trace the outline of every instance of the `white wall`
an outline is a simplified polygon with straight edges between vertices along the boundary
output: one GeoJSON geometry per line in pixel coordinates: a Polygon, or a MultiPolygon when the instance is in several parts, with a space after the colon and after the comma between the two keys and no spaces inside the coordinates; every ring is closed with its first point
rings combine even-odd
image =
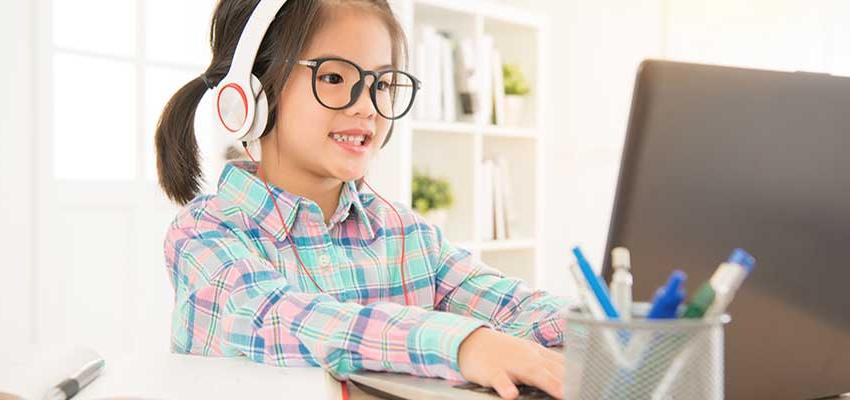
{"type": "Polygon", "coordinates": [[[33,98],[34,80],[31,72],[33,68],[33,31],[30,24],[32,9],[30,2],[14,1],[4,5],[0,18],[0,69],[0,332],[0,342],[21,344],[31,340],[33,335],[31,313],[33,286],[32,256],[33,230],[32,205],[34,186],[30,169],[35,166],[32,160],[34,136],[33,98]]]}
{"type": "Polygon", "coordinates": [[[551,15],[554,38],[550,42],[553,70],[550,106],[546,158],[548,188],[546,234],[546,288],[563,295],[573,293],[567,268],[571,247],[580,244],[595,267],[600,268],[606,238],[636,67],[643,58],[661,57],[663,28],[662,0],[580,1],[549,0],[544,7],[555,11],[551,15]]]}
{"type": "Polygon", "coordinates": [[[568,1],[544,0],[540,5],[552,19],[551,60],[563,75],[553,74],[550,104],[552,109],[547,142],[548,187],[544,283],[557,294],[569,294],[572,286],[566,270],[570,248],[576,244],[582,245],[595,267],[601,268],[636,67],[642,58],[657,58],[768,69],[795,70],[850,75],[850,2],[842,0],[815,1],[789,0],[576,0],[568,1]]]}

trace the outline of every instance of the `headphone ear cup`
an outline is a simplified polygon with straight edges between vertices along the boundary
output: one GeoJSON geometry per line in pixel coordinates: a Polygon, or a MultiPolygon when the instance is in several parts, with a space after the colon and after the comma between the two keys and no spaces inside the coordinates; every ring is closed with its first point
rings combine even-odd
{"type": "Polygon", "coordinates": [[[252,92],[257,94],[255,97],[255,112],[251,127],[242,140],[248,142],[258,139],[264,132],[267,125],[269,112],[267,97],[261,83],[257,77],[251,74],[252,92]]]}

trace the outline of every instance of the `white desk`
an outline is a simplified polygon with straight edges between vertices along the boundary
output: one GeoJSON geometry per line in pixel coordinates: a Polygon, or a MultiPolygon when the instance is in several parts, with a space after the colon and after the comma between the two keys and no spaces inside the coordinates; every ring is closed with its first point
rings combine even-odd
{"type": "MultiPolygon", "coordinates": [[[[282,368],[255,363],[244,358],[217,358],[181,355],[163,350],[117,356],[103,355],[106,362],[104,373],[82,391],[74,399],[85,400],[115,398],[129,399],[188,399],[279,398],[284,399],[301,398],[337,400],[341,398],[340,384],[319,368],[282,368]]],[[[0,379],[0,393],[4,390],[4,383],[15,382],[12,392],[39,399],[51,385],[58,383],[55,372],[47,372],[44,363],[45,356],[40,356],[9,365],[0,365],[0,370],[6,377],[0,379]],[[33,367],[37,363],[42,365],[33,367]]],[[[354,389],[352,384],[351,399],[372,399],[372,397],[354,389]]]]}
{"type": "Polygon", "coordinates": [[[162,352],[150,354],[125,356],[106,360],[106,367],[103,374],[79,394],[78,399],[83,400],[120,396],[165,399],[216,398],[223,399],[246,398],[309,398],[335,400],[340,398],[338,383],[332,382],[332,378],[320,368],[281,368],[258,364],[243,358],[214,358],[174,354],[162,352]]]}

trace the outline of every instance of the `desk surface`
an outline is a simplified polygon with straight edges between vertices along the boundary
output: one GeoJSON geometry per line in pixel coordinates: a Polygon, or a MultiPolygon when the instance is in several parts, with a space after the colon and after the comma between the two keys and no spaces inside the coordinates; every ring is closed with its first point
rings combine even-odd
{"type": "MultiPolygon", "coordinates": [[[[103,373],[74,399],[85,400],[114,398],[135,399],[174,399],[197,398],[221,399],[244,398],[301,398],[337,400],[341,398],[339,383],[323,370],[319,368],[282,368],[255,363],[244,358],[220,358],[179,355],[163,350],[114,356],[104,355],[106,366],[103,373]]],[[[29,397],[40,398],[50,385],[58,383],[55,372],[46,372],[45,362],[49,357],[39,356],[20,362],[0,366],[0,371],[5,370],[6,379],[0,379],[0,393],[4,383],[15,382],[12,392],[29,397]]],[[[352,389],[351,399],[373,399],[373,397],[352,389]]]]}
{"type": "Polygon", "coordinates": [[[138,354],[109,359],[102,375],[76,397],[81,400],[95,399],[118,396],[165,399],[204,398],[268,398],[272,394],[280,394],[282,398],[292,398],[339,399],[339,384],[320,368],[281,368],[255,363],[243,358],[214,358],[184,355],[162,352],[142,355],[138,354]]]}

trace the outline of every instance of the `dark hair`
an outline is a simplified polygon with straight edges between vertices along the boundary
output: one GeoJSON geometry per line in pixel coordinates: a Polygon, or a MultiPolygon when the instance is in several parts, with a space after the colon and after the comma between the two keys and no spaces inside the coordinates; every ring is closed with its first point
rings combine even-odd
{"type": "MultiPolygon", "coordinates": [[[[290,75],[293,65],[285,61],[297,59],[309,44],[310,40],[328,19],[328,11],[333,7],[357,7],[374,12],[384,20],[393,42],[392,63],[396,68],[402,68],[407,59],[407,45],[403,31],[386,0],[289,0],[283,6],[269,27],[260,45],[252,70],[262,83],[268,100],[269,116],[263,137],[274,127],[278,97],[290,75]]],[[[200,75],[186,84],[175,93],[164,107],[156,128],[155,141],[159,184],[168,197],[179,204],[184,204],[192,200],[200,190],[202,175],[198,147],[193,126],[197,106],[208,88],[200,75]]],[[[210,31],[210,42],[212,50],[212,60],[204,75],[212,85],[217,84],[228,72],[237,43],[250,15],[260,0],[219,0],[213,13],[210,31]]],[[[392,135],[392,126],[386,140],[392,135]]]]}

